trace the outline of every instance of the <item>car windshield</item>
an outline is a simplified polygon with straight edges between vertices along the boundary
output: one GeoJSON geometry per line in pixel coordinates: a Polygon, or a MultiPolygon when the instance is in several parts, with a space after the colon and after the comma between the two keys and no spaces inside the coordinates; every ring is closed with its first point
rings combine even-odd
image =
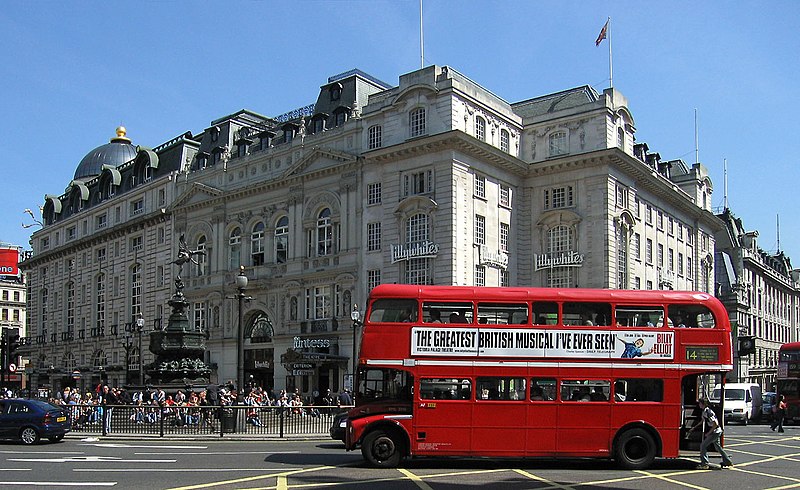
{"type": "MultiPolygon", "coordinates": [[[[745,390],[741,389],[726,389],[725,394],[725,400],[730,401],[738,401],[745,400],[745,390]]],[[[720,389],[715,389],[711,397],[714,400],[719,400],[720,396],[720,389]]]]}

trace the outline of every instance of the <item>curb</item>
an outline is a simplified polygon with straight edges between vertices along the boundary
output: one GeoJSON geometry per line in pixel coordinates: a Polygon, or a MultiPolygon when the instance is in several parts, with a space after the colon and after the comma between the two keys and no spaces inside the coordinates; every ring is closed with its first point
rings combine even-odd
{"type": "Polygon", "coordinates": [[[275,442],[289,442],[296,441],[309,442],[313,441],[320,442],[341,442],[322,435],[312,434],[308,434],[286,435],[282,438],[276,435],[240,434],[233,433],[222,436],[218,434],[190,434],[182,435],[178,434],[152,437],[141,434],[109,434],[105,436],[94,433],[70,432],[65,437],[66,440],[72,440],[88,442],[107,441],[210,441],[275,442]],[[92,441],[83,441],[90,439],[92,441]]]}

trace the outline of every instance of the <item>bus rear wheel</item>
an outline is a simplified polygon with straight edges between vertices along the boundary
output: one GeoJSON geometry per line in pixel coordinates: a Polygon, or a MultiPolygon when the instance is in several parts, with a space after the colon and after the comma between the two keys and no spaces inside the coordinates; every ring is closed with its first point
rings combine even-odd
{"type": "Polygon", "coordinates": [[[618,438],[615,449],[615,459],[620,466],[627,469],[643,469],[649,467],[655,459],[656,453],[656,445],[654,439],[646,430],[639,428],[634,428],[626,431],[618,438]]]}
{"type": "Polygon", "coordinates": [[[367,435],[364,439],[361,448],[363,457],[370,465],[380,468],[393,468],[398,466],[402,456],[400,442],[389,433],[383,430],[375,430],[367,435]]]}

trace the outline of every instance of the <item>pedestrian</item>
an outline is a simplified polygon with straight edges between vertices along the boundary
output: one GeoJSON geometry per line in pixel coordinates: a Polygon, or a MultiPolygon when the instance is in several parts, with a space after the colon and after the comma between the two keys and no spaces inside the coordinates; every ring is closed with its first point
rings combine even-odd
{"type": "Polygon", "coordinates": [[[725,451],[720,444],[720,438],[723,432],[720,426],[716,415],[709,405],[708,400],[703,398],[697,401],[698,408],[702,411],[700,421],[689,430],[689,434],[702,425],[706,425],[703,439],[700,448],[700,463],[696,469],[703,470],[710,469],[707,452],[709,447],[713,445],[714,449],[722,456],[722,462],[719,468],[733,467],[733,463],[725,451]]]}
{"type": "Polygon", "coordinates": [[[340,393],[338,398],[339,406],[350,406],[353,404],[352,399],[347,389],[343,389],[340,393]]]}
{"type": "Polygon", "coordinates": [[[784,433],[783,423],[785,418],[787,405],[786,404],[784,395],[781,394],[773,407],[773,421],[771,425],[771,430],[775,431],[777,427],[779,433],[784,433]]]}

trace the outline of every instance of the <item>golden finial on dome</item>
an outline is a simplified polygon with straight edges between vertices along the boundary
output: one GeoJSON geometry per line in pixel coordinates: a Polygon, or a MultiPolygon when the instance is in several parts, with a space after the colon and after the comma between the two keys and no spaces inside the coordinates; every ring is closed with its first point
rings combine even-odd
{"type": "Polygon", "coordinates": [[[110,142],[119,142],[130,143],[131,141],[130,139],[126,137],[126,128],[123,126],[118,126],[116,129],[116,137],[112,138],[110,142]]]}

